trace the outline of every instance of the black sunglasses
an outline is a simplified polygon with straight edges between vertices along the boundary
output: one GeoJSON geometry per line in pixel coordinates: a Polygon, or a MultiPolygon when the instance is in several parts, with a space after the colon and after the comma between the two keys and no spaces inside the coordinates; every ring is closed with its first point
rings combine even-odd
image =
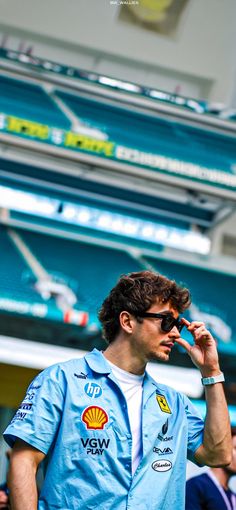
{"type": "Polygon", "coordinates": [[[175,326],[177,328],[180,333],[184,326],[184,325],[179,318],[179,317],[175,319],[171,314],[152,313],[150,312],[142,312],[144,313],[140,313],[136,314],[136,317],[145,318],[153,318],[162,319],[161,322],[161,327],[162,331],[166,332],[170,332],[175,326]]]}

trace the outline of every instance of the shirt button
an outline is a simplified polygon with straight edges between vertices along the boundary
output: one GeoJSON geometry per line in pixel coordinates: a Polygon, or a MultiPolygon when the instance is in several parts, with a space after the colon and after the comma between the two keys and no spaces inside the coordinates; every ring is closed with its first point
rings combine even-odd
{"type": "Polygon", "coordinates": [[[130,464],[128,463],[126,463],[125,466],[125,468],[129,469],[130,468],[130,464]]]}
{"type": "Polygon", "coordinates": [[[132,435],[131,434],[127,434],[127,439],[131,439],[132,437],[132,435]]]}

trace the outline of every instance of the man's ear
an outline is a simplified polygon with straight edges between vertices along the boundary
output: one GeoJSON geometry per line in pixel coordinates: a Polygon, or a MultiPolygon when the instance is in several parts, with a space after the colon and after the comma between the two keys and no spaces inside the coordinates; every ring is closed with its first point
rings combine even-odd
{"type": "Polygon", "coordinates": [[[133,332],[134,326],[134,319],[132,315],[128,312],[126,311],[122,311],[120,314],[119,318],[120,320],[120,325],[123,331],[129,334],[130,334],[133,332]]]}

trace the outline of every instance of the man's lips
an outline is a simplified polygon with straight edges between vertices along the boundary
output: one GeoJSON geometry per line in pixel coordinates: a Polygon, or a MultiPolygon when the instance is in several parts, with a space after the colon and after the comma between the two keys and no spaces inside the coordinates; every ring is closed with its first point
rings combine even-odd
{"type": "Polygon", "coordinates": [[[172,349],[174,345],[174,342],[169,342],[165,341],[167,342],[162,342],[161,345],[162,345],[169,348],[170,349],[172,349]]]}

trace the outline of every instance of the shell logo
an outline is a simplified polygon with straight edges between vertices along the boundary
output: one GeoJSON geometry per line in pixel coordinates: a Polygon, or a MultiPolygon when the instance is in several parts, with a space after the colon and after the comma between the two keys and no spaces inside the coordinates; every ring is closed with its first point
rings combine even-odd
{"type": "Polygon", "coordinates": [[[108,421],[108,416],[106,412],[101,407],[95,406],[91,406],[86,408],[83,412],[82,416],[82,420],[85,424],[87,429],[103,429],[105,425],[108,421]]]}

